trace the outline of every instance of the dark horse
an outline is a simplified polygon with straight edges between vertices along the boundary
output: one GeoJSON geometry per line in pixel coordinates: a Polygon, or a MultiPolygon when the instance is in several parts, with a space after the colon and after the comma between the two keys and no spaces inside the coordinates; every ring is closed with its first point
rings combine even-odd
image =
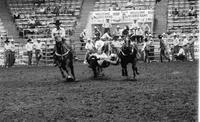
{"type": "Polygon", "coordinates": [[[71,49],[66,47],[68,46],[66,45],[64,40],[60,41],[56,41],[55,52],[55,56],[54,54],[56,62],[57,63],[60,70],[63,78],[66,78],[66,77],[63,71],[65,71],[67,73],[67,80],[71,80],[75,81],[74,69],[73,64],[73,54],[71,49]],[[71,71],[71,75],[74,77],[72,79],[68,72],[68,67],[71,71]]]}
{"type": "Polygon", "coordinates": [[[130,39],[126,39],[128,40],[125,40],[125,42],[121,49],[122,50],[118,52],[120,53],[118,54],[121,61],[122,72],[122,76],[128,76],[127,66],[130,62],[132,64],[133,76],[134,80],[137,80],[135,79],[136,75],[139,75],[136,65],[137,59],[137,50],[135,46],[134,48],[134,46],[130,44],[130,39]]]}

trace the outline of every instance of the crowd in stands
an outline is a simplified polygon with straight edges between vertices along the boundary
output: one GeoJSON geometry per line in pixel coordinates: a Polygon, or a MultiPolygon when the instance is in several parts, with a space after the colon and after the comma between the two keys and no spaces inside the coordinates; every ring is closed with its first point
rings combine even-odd
{"type": "Polygon", "coordinates": [[[109,0],[105,1],[104,0],[100,0],[95,3],[95,5],[94,10],[98,11],[107,10],[112,11],[127,10],[139,10],[154,9],[154,8],[156,1],[154,0],[117,0],[113,1],[109,0]]]}
{"type": "Polygon", "coordinates": [[[138,23],[137,25],[137,20],[135,20],[135,22],[130,26],[126,25],[122,29],[118,24],[115,30],[111,30],[111,23],[110,25],[105,23],[103,24],[104,30],[104,32],[99,31],[98,27],[96,25],[94,28],[93,38],[88,40],[86,34],[85,29],[80,35],[80,39],[82,43],[84,39],[86,43],[85,48],[87,51],[84,63],[87,63],[86,58],[89,54],[93,53],[97,53],[100,58],[104,59],[108,59],[111,54],[112,50],[112,48],[108,48],[111,50],[106,53],[105,52],[103,47],[106,45],[110,45],[110,47],[114,47],[120,49],[126,41],[127,39],[131,41],[131,44],[137,48],[139,53],[138,54],[138,58],[142,58],[145,62],[150,62],[152,59],[152,54],[154,51],[152,52],[151,49],[154,48],[154,42],[159,41],[160,61],[161,62],[163,62],[163,58],[164,58],[170,62],[170,61],[174,61],[179,60],[184,61],[188,60],[189,61],[193,61],[195,60],[194,53],[194,43],[199,40],[198,39],[198,33],[191,33],[186,35],[185,33],[170,33],[172,34],[165,33],[161,34],[163,35],[158,35],[158,37],[153,37],[153,34],[149,31],[144,31],[138,23]]]}
{"type": "Polygon", "coordinates": [[[13,15],[13,19],[16,24],[17,28],[19,31],[19,36],[23,38],[27,38],[36,36],[38,38],[47,38],[51,36],[50,34],[51,29],[54,27],[53,23],[55,19],[59,19],[63,22],[63,26],[65,29],[67,34],[65,35],[71,36],[74,34],[74,30],[77,24],[77,20],[79,19],[83,0],[79,0],[71,1],[73,0],[67,1],[58,1],[60,0],[55,1],[39,0],[28,3],[27,2],[29,1],[24,0],[24,2],[22,1],[18,3],[13,2],[8,0],[8,4],[10,8],[11,14],[13,15]]]}

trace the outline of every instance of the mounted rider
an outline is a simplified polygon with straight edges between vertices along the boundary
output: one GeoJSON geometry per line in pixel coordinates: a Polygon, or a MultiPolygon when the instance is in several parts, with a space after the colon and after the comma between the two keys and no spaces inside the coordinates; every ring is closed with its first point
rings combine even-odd
{"type": "Polygon", "coordinates": [[[54,23],[56,27],[56,28],[53,29],[51,34],[52,38],[52,40],[56,41],[55,42],[54,49],[54,65],[57,66],[58,65],[57,62],[57,58],[58,56],[56,54],[57,49],[56,46],[56,42],[61,42],[67,50],[71,50],[70,44],[66,42],[65,37],[66,33],[65,35],[65,29],[60,26],[61,24],[62,23],[58,20],[57,19],[55,23],[54,23]]]}

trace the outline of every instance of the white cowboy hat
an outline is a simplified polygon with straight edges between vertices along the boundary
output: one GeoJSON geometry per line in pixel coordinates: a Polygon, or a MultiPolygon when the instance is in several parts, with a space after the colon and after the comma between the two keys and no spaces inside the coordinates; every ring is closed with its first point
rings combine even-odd
{"type": "Polygon", "coordinates": [[[120,28],[120,26],[118,25],[115,27],[120,28]]]}
{"type": "Polygon", "coordinates": [[[97,29],[97,26],[94,26],[95,29],[97,29]]]}

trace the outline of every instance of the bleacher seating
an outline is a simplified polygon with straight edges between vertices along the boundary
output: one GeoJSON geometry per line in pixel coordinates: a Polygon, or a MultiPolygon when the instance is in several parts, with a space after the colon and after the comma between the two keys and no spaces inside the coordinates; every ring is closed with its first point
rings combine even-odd
{"type": "Polygon", "coordinates": [[[169,32],[180,32],[180,31],[185,33],[191,33],[193,31],[197,30],[198,24],[198,16],[199,12],[198,5],[198,0],[169,0],[168,5],[168,25],[167,27],[169,32]],[[196,12],[197,16],[188,16],[188,12],[191,7],[193,7],[196,12]],[[176,7],[180,15],[176,16],[175,16],[171,13],[173,12],[176,7]]]}
{"type": "Polygon", "coordinates": [[[61,26],[65,28],[67,37],[68,36],[72,36],[75,28],[77,24],[77,19],[79,19],[81,11],[83,0],[73,0],[68,1],[64,0],[42,0],[40,5],[36,2],[33,0],[8,0],[7,2],[10,9],[11,14],[13,15],[17,12],[20,16],[20,19],[16,19],[15,22],[18,29],[23,35],[20,35],[25,38],[29,37],[36,38],[49,38],[50,36],[50,30],[56,26],[52,23],[56,21],[54,20],[59,18],[62,23],[62,25],[61,26]],[[35,27],[31,28],[29,23],[29,19],[33,17],[41,23],[35,27]],[[59,8],[59,14],[56,14],[55,9],[59,8]],[[43,8],[44,10],[45,11],[41,12],[40,12],[43,8]],[[46,11],[48,8],[50,12],[46,11]]]}
{"type": "Polygon", "coordinates": [[[109,10],[112,5],[116,5],[117,3],[119,10],[132,10],[130,9],[139,10],[150,9],[154,9],[155,5],[155,0],[135,0],[131,3],[133,3],[133,7],[130,8],[130,7],[127,8],[126,6],[129,0],[97,0],[97,2],[96,2],[94,7],[94,11],[105,11],[109,10]]]}

